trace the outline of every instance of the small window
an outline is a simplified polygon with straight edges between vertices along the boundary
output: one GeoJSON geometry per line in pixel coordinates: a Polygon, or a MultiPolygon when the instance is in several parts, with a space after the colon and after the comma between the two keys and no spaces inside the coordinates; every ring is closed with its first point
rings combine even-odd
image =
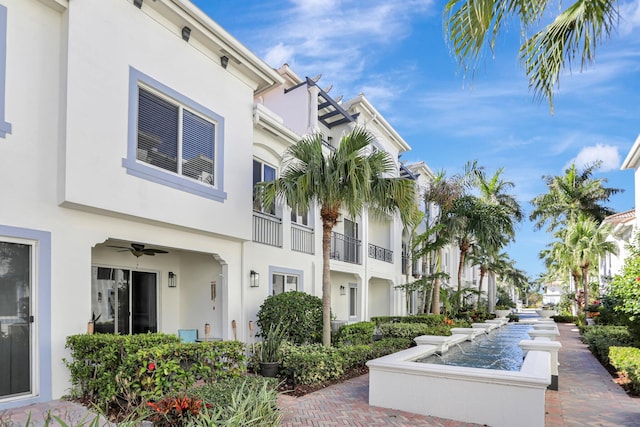
{"type": "Polygon", "coordinates": [[[292,291],[298,291],[299,276],[297,275],[275,273],[272,276],[272,281],[273,289],[272,294],[275,295],[285,292],[292,291]]]}
{"type": "Polygon", "coordinates": [[[357,285],[353,284],[349,284],[349,318],[352,320],[358,316],[358,298],[357,285]]]}
{"type": "Polygon", "coordinates": [[[276,172],[275,168],[258,160],[253,159],[253,206],[254,210],[270,214],[275,216],[275,205],[272,205],[268,210],[263,207],[257,193],[257,189],[256,185],[261,182],[267,182],[274,181],[276,177],[276,172]]]}
{"type": "Polygon", "coordinates": [[[299,209],[292,209],[291,212],[291,221],[295,223],[307,226],[309,225],[308,218],[308,212],[307,210],[299,209]]]}

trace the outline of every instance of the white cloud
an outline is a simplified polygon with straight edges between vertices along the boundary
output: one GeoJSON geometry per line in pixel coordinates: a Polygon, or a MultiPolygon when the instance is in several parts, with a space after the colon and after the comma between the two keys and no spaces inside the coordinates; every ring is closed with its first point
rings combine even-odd
{"type": "Polygon", "coordinates": [[[269,49],[266,53],[264,59],[268,64],[275,68],[277,68],[286,62],[291,64],[294,60],[294,49],[288,46],[286,46],[282,43],[278,43],[278,44],[269,49]]]}
{"type": "Polygon", "coordinates": [[[619,9],[620,15],[619,27],[618,29],[620,34],[624,36],[631,34],[635,30],[640,27],[640,0],[635,0],[630,2],[621,4],[619,9]]]}
{"type": "Polygon", "coordinates": [[[584,166],[592,164],[597,161],[601,161],[603,163],[598,171],[603,172],[618,170],[621,163],[621,159],[619,151],[617,147],[611,145],[597,144],[594,146],[589,146],[585,147],[579,152],[577,156],[565,165],[565,168],[569,167],[574,162],[578,168],[583,168],[584,166]]]}

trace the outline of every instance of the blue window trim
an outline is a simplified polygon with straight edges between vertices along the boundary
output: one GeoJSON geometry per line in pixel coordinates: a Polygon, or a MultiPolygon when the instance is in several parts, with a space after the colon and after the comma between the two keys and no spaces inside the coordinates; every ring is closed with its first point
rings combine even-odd
{"type": "Polygon", "coordinates": [[[128,174],[183,191],[221,202],[225,201],[228,195],[224,191],[224,118],[198,103],[190,99],[130,66],[129,95],[129,113],[127,157],[122,160],[122,164],[126,169],[128,174]],[[215,151],[216,155],[215,162],[214,178],[215,188],[179,175],[150,166],[136,160],[137,148],[138,91],[140,83],[155,89],[191,110],[211,119],[215,125],[215,151]]]}
{"type": "Polygon", "coordinates": [[[36,380],[37,394],[22,398],[10,398],[5,402],[0,403],[0,410],[7,409],[39,402],[46,402],[52,400],[51,326],[51,232],[0,225],[0,240],[5,237],[29,240],[36,242],[36,257],[37,283],[34,283],[34,293],[37,297],[36,318],[37,329],[36,333],[37,339],[38,363],[39,376],[36,380]]]}
{"type": "Polygon", "coordinates": [[[10,134],[12,132],[12,128],[11,124],[5,121],[5,104],[6,72],[6,64],[7,42],[7,8],[0,5],[0,137],[6,138],[6,134],[10,134]]]}
{"type": "Polygon", "coordinates": [[[298,291],[304,292],[304,271],[302,270],[293,269],[274,266],[269,266],[269,295],[273,294],[273,274],[291,275],[295,275],[299,276],[298,291]]]}

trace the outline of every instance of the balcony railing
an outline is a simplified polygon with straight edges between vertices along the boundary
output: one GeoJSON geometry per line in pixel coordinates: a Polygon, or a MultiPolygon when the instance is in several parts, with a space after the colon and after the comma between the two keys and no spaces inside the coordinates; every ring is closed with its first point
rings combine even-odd
{"type": "Polygon", "coordinates": [[[259,212],[253,211],[253,232],[252,239],[256,242],[278,247],[282,247],[282,219],[259,212]]]}
{"type": "Polygon", "coordinates": [[[314,254],[314,230],[306,227],[295,224],[292,224],[291,233],[291,248],[292,250],[306,253],[310,254],[314,254]]]}
{"type": "Polygon", "coordinates": [[[368,249],[369,257],[389,263],[393,263],[393,251],[388,249],[371,244],[369,244],[368,249]]]}
{"type": "Polygon", "coordinates": [[[332,231],[331,240],[331,250],[330,255],[331,259],[342,261],[355,264],[361,264],[361,240],[343,235],[332,231]]]}

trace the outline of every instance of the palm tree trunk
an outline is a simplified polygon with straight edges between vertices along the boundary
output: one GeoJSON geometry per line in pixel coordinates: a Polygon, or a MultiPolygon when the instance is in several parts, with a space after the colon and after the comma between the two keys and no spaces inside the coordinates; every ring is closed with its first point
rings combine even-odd
{"type": "Polygon", "coordinates": [[[583,311],[586,317],[586,315],[588,307],[588,272],[589,264],[584,265],[582,268],[583,290],[583,311]]]}
{"type": "Polygon", "coordinates": [[[435,254],[435,266],[434,270],[436,274],[433,287],[433,296],[431,308],[431,314],[440,314],[440,298],[439,300],[440,292],[440,282],[441,262],[441,249],[438,249],[435,254]]]}
{"type": "Polygon", "coordinates": [[[322,248],[323,261],[322,284],[323,327],[323,346],[331,346],[331,291],[330,268],[331,232],[332,234],[333,225],[323,221],[322,248]]]}
{"type": "Polygon", "coordinates": [[[462,306],[462,276],[466,255],[466,250],[461,249],[460,252],[460,258],[459,262],[457,278],[458,282],[457,286],[458,294],[458,298],[457,305],[458,303],[458,308],[459,310],[462,306]]]}
{"type": "Polygon", "coordinates": [[[476,308],[479,310],[480,309],[480,305],[482,290],[483,282],[486,271],[481,268],[480,271],[479,283],[478,288],[478,297],[477,304],[476,308]]]}

